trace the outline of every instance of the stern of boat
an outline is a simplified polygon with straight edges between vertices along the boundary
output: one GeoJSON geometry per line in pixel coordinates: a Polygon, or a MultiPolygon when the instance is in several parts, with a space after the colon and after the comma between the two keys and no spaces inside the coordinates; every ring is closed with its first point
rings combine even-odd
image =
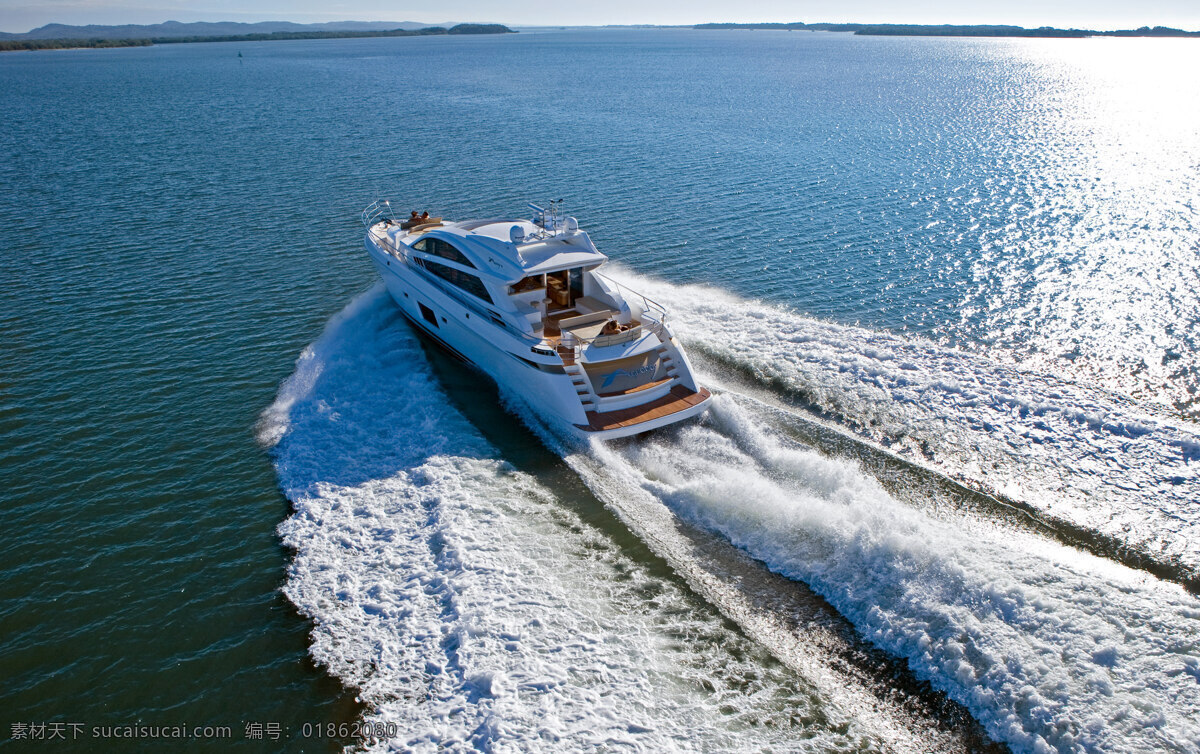
{"type": "Polygon", "coordinates": [[[651,430],[699,415],[708,409],[712,393],[696,384],[690,365],[665,324],[660,322],[649,328],[635,348],[621,349],[619,343],[593,342],[582,348],[572,349],[567,353],[560,347],[564,370],[570,379],[588,422],[574,425],[581,434],[591,437],[623,437],[651,430]]]}

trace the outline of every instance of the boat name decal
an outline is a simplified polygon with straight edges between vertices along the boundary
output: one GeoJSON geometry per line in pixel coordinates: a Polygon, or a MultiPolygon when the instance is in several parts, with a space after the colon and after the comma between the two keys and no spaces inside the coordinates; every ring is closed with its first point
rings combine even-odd
{"type": "Polygon", "coordinates": [[[606,388],[614,382],[619,377],[623,376],[630,377],[634,377],[654,371],[657,365],[656,363],[640,367],[632,370],[618,369],[608,374],[602,384],[600,390],[606,388]]]}

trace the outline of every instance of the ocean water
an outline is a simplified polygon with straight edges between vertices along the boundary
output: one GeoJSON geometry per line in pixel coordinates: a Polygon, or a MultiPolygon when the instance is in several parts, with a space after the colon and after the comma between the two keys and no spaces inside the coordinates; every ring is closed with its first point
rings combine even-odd
{"type": "Polygon", "coordinates": [[[0,704],[7,722],[230,726],[230,743],[249,749],[762,751],[1200,751],[1200,356],[1200,170],[1200,47],[1190,40],[1001,40],[864,38],[813,33],[584,30],[473,38],[332,40],[25,53],[0,56],[0,235],[4,344],[0,366],[0,478],[7,528],[0,546],[0,704]],[[703,380],[720,393],[705,420],[636,440],[581,448],[512,416],[513,398],[429,346],[406,327],[362,254],[358,211],[379,196],[452,218],[515,215],[529,201],[562,197],[629,285],[664,303],[703,380]],[[313,726],[360,721],[384,733],[370,740],[313,726]],[[249,739],[247,722],[278,723],[280,741],[249,739]]]}

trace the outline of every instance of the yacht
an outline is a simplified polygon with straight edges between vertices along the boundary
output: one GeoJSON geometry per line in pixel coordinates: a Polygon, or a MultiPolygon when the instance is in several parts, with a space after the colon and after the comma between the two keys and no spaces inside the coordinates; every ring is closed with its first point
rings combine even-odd
{"type": "Polygon", "coordinates": [[[697,416],[708,408],[712,394],[697,383],[689,362],[667,322],[667,310],[597,271],[607,260],[573,218],[563,216],[560,201],[545,209],[531,203],[532,219],[488,219],[453,222],[414,213],[398,221],[388,201],[375,201],[363,211],[366,249],[401,311],[414,326],[458,357],[479,367],[545,418],[579,437],[615,438],[637,434],[697,416]]]}

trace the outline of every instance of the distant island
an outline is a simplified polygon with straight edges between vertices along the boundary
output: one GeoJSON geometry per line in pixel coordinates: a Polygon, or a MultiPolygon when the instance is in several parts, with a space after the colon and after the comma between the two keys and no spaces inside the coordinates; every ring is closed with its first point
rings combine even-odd
{"type": "Polygon", "coordinates": [[[848,32],[858,35],[883,36],[1027,37],[1068,38],[1082,38],[1099,36],[1118,37],[1200,37],[1200,32],[1192,32],[1161,26],[1125,30],[1105,31],[1043,27],[1031,29],[1006,25],[933,25],[899,24],[807,23],[795,22],[791,23],[712,23],[693,25],[693,29],[774,30],[848,32]]]}
{"type": "MultiPolygon", "coordinates": [[[[161,24],[111,26],[50,24],[19,34],[0,32],[0,52],[24,50],[127,47],[182,43],[267,41],[282,40],[518,33],[505,25],[468,23],[428,26],[415,22],[334,22],[318,24],[301,24],[289,22],[206,22],[184,23],[169,21],[161,24]]],[[[1123,30],[1062,29],[1051,27],[1027,28],[1009,25],[961,25],[885,24],[780,22],[776,23],[707,23],[688,26],[650,26],[644,28],[687,28],[705,30],[772,30],[840,32],[869,36],[1076,38],[1099,37],[1158,37],[1163,38],[1200,37],[1200,32],[1160,26],[1123,30]]]]}
{"type": "Polygon", "coordinates": [[[129,47],[184,43],[265,41],[311,39],[496,34],[517,33],[504,25],[464,23],[449,27],[427,26],[409,22],[396,25],[376,22],[340,22],[308,25],[283,22],[268,22],[253,24],[230,22],[189,24],[170,21],[163,24],[114,26],[73,26],[50,24],[23,34],[0,33],[0,52],[24,50],[129,47]]]}

